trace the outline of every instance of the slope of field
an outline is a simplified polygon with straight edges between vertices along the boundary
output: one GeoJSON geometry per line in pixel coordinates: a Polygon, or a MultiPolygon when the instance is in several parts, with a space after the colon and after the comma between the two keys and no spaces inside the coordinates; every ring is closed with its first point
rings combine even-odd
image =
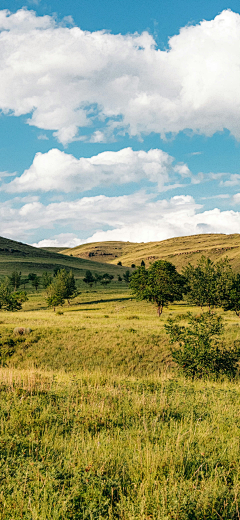
{"type": "Polygon", "coordinates": [[[111,241],[106,241],[80,245],[73,248],[69,248],[61,251],[62,254],[68,255],[72,255],[75,257],[87,259],[92,259],[93,261],[111,263],[113,262],[117,264],[121,257],[128,255],[133,251],[137,244],[131,242],[111,241]]]}
{"type": "Polygon", "coordinates": [[[143,259],[147,266],[151,263],[159,259],[164,259],[169,261],[176,265],[179,270],[189,262],[195,265],[202,255],[210,257],[213,261],[217,261],[228,256],[233,268],[240,271],[240,234],[233,234],[229,235],[221,234],[202,234],[199,235],[180,237],[170,239],[159,242],[140,243],[120,242],[102,242],[84,245],[63,251],[63,254],[76,256],[84,258],[88,257],[95,261],[104,257],[106,262],[117,265],[120,260],[124,266],[131,266],[132,263],[139,265],[143,259]]]}
{"type": "Polygon", "coordinates": [[[99,272],[103,273],[108,272],[115,276],[122,272],[122,268],[118,266],[102,264],[87,260],[59,254],[60,253],[51,252],[38,248],[33,247],[19,242],[0,237],[0,275],[3,276],[7,275],[15,270],[21,271],[23,275],[34,272],[40,275],[43,271],[52,270],[57,267],[71,269],[76,277],[80,278],[84,277],[86,269],[88,269],[94,272],[99,272]]]}

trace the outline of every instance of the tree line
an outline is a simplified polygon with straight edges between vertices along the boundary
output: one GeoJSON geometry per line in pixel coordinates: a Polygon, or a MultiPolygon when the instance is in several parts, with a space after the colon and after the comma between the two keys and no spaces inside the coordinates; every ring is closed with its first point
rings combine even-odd
{"type": "Polygon", "coordinates": [[[146,300],[156,304],[159,317],[164,307],[171,303],[184,299],[190,303],[202,307],[206,306],[210,309],[214,307],[222,307],[225,311],[232,310],[240,317],[240,273],[234,273],[227,257],[214,264],[209,257],[202,256],[195,267],[190,263],[183,269],[181,274],[177,272],[176,267],[170,262],[163,260],[155,261],[147,270],[145,266],[141,266],[130,276],[130,287],[134,295],[140,300],[146,300]]]}

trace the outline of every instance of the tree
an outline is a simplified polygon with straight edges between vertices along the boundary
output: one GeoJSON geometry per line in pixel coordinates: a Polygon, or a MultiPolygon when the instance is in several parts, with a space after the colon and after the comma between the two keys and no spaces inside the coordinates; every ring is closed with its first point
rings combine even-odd
{"type": "Polygon", "coordinates": [[[226,311],[231,310],[235,312],[238,317],[240,317],[240,275],[239,273],[237,274],[232,276],[231,284],[229,288],[228,293],[227,290],[222,300],[222,304],[224,311],[226,311]]]}
{"type": "Polygon", "coordinates": [[[183,296],[185,282],[185,278],[177,272],[175,266],[171,263],[163,260],[159,260],[150,265],[148,270],[143,266],[138,268],[131,276],[130,285],[132,292],[136,295],[137,299],[151,301],[157,305],[157,313],[159,317],[162,313],[163,307],[172,302],[181,300],[183,296]]]}
{"type": "Polygon", "coordinates": [[[210,308],[219,305],[221,306],[222,302],[225,298],[231,285],[232,275],[232,270],[227,258],[214,264],[211,259],[204,256],[202,256],[198,262],[197,267],[192,266],[190,263],[183,269],[183,274],[186,279],[186,286],[187,300],[191,303],[200,306],[201,308],[206,305],[210,308]]]}
{"type": "Polygon", "coordinates": [[[121,282],[122,282],[122,278],[119,274],[118,276],[118,281],[121,282]]]}
{"type": "Polygon", "coordinates": [[[28,278],[31,281],[32,285],[36,290],[37,291],[41,281],[41,278],[35,273],[29,273],[28,278]]]}
{"type": "Polygon", "coordinates": [[[136,266],[133,262],[131,265],[131,268],[135,269],[136,267],[136,266]]]}
{"type": "Polygon", "coordinates": [[[91,287],[92,287],[94,282],[95,282],[95,279],[91,271],[90,270],[86,270],[85,277],[84,279],[83,277],[83,282],[87,284],[91,287]]]}
{"type": "Polygon", "coordinates": [[[38,291],[38,287],[39,287],[41,281],[41,277],[40,277],[36,275],[35,279],[34,277],[32,281],[32,286],[34,287],[36,291],[38,291]]]}
{"type": "Polygon", "coordinates": [[[68,304],[70,304],[70,299],[74,298],[77,294],[76,283],[73,275],[71,271],[70,272],[64,269],[61,269],[54,278],[51,284],[47,288],[47,302],[48,306],[52,306],[55,312],[55,307],[64,304],[65,300],[68,300],[68,304]]]}
{"type": "Polygon", "coordinates": [[[43,272],[41,279],[41,283],[45,290],[52,282],[52,276],[49,272],[45,271],[46,272],[43,272]]]}
{"type": "Polygon", "coordinates": [[[225,345],[219,339],[223,332],[222,318],[214,313],[206,312],[194,317],[190,312],[184,316],[178,316],[175,318],[169,318],[165,327],[166,331],[170,336],[170,343],[174,345],[171,349],[173,359],[177,364],[185,375],[192,378],[200,378],[212,375],[216,377],[223,374],[231,378],[235,376],[237,371],[240,354],[239,346],[235,344],[232,349],[226,349],[225,345]],[[188,319],[188,326],[179,324],[180,320],[188,319]]]}
{"type": "Polygon", "coordinates": [[[22,303],[24,302],[28,299],[25,292],[12,292],[12,289],[11,284],[9,278],[6,277],[4,281],[0,284],[0,309],[6,310],[9,311],[16,311],[21,309],[22,307],[22,303]]]}
{"type": "Polygon", "coordinates": [[[10,283],[14,289],[14,291],[17,291],[21,284],[21,272],[19,272],[16,270],[14,271],[13,271],[9,278],[10,282],[10,283]]]}
{"type": "Polygon", "coordinates": [[[144,267],[145,267],[145,263],[143,259],[141,262],[141,266],[144,267]]]}
{"type": "Polygon", "coordinates": [[[122,262],[120,260],[117,264],[117,265],[122,266],[122,262]]]}

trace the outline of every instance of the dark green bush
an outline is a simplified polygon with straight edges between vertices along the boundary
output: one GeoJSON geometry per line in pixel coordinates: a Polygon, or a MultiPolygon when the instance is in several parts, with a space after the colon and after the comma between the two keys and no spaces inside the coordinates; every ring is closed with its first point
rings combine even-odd
{"type": "Polygon", "coordinates": [[[206,312],[194,317],[191,313],[185,314],[185,320],[189,321],[187,326],[179,323],[183,319],[183,315],[176,318],[169,318],[165,327],[166,331],[170,336],[170,343],[174,345],[171,349],[173,359],[187,377],[198,378],[213,376],[218,378],[221,374],[231,378],[235,377],[238,369],[238,364],[240,357],[240,347],[235,342],[231,349],[227,349],[223,341],[219,341],[223,331],[222,317],[210,312],[206,312]]]}

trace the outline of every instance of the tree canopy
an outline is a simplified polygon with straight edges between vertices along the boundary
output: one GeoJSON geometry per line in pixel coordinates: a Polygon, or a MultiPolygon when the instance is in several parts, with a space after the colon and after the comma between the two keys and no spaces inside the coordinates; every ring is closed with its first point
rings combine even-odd
{"type": "Polygon", "coordinates": [[[48,306],[53,307],[59,306],[64,304],[66,299],[70,305],[70,299],[74,298],[77,294],[76,284],[73,273],[68,271],[64,269],[60,269],[62,270],[58,271],[51,284],[47,288],[47,300],[48,306]]]}
{"type": "Polygon", "coordinates": [[[176,267],[170,262],[163,260],[155,261],[147,270],[144,265],[140,267],[131,275],[130,284],[130,288],[139,300],[146,300],[155,303],[157,306],[157,311],[159,317],[162,313],[163,307],[174,301],[178,301],[182,299],[184,290],[185,278],[177,272],[176,267]]]}

